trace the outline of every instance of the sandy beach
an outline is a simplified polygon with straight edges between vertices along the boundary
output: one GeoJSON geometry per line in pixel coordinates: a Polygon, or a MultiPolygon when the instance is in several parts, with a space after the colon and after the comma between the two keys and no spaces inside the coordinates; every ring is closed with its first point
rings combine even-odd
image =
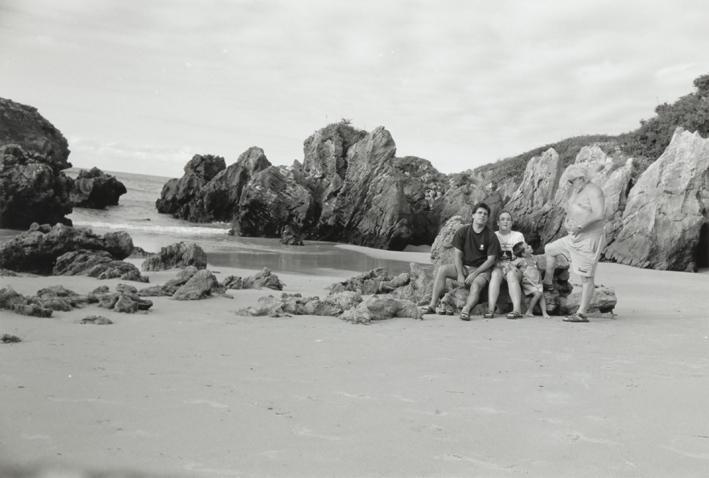
{"type": "MultiPolygon", "coordinates": [[[[515,321],[478,318],[468,323],[446,316],[426,316],[426,320],[394,319],[363,327],[329,317],[299,316],[282,318],[242,317],[234,312],[273,291],[231,291],[234,299],[219,297],[190,303],[158,297],[149,313],[126,315],[92,306],[42,319],[1,312],[0,331],[22,337],[22,343],[0,345],[0,403],[0,458],[3,465],[48,464],[103,470],[124,469],[184,476],[560,476],[593,477],[704,476],[709,462],[709,423],[706,412],[709,372],[708,274],[661,272],[601,263],[598,280],[617,289],[617,318],[595,317],[590,324],[571,324],[539,318],[515,321]],[[79,325],[79,319],[95,313],[112,319],[113,326],[79,325]]],[[[113,287],[119,282],[79,277],[1,277],[0,284],[26,294],[57,283],[83,294],[104,283],[113,287]]],[[[288,292],[325,296],[325,287],[342,277],[280,274],[288,292]]],[[[174,275],[174,271],[150,273],[151,283],[161,283],[174,275]]],[[[252,270],[212,268],[226,274],[248,275],[252,270]]]]}

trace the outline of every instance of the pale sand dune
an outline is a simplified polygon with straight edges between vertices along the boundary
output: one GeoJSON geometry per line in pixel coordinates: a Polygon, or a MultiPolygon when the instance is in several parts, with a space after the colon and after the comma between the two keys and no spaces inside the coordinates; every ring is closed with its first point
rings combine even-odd
{"type": "MultiPolygon", "coordinates": [[[[63,463],[94,468],[131,468],[191,476],[501,476],[628,477],[705,476],[709,465],[709,423],[706,404],[709,393],[709,275],[647,271],[604,263],[599,268],[600,281],[617,289],[619,319],[597,318],[589,324],[565,324],[558,319],[474,320],[468,324],[452,317],[432,316],[423,321],[396,319],[368,326],[352,325],[330,317],[255,318],[235,316],[234,310],[250,304],[269,291],[233,291],[234,299],[220,298],[186,303],[157,297],[153,312],[128,316],[92,307],[43,320],[1,312],[0,332],[21,336],[21,344],[0,345],[0,457],[3,463],[63,463]],[[116,322],[110,326],[78,325],[77,319],[99,313],[116,322]]],[[[9,284],[25,294],[51,284],[63,284],[84,294],[103,282],[82,277],[0,278],[0,287],[9,284]]],[[[340,277],[282,274],[289,290],[324,296],[324,287],[340,277]]],[[[161,283],[175,272],[152,273],[151,283],[161,283]]],[[[252,272],[220,269],[221,274],[252,272]]]]}

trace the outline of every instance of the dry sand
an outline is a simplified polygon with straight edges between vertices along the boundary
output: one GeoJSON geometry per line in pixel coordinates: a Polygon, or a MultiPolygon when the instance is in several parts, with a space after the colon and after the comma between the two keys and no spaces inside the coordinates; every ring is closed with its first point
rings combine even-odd
{"type": "MultiPolygon", "coordinates": [[[[501,476],[626,477],[707,476],[709,465],[709,298],[709,275],[650,271],[601,263],[598,279],[617,290],[619,318],[597,317],[589,324],[571,324],[539,318],[511,321],[501,318],[463,322],[454,317],[426,316],[426,320],[396,319],[367,326],[353,325],[331,317],[252,318],[233,313],[270,291],[232,291],[234,296],[186,303],[158,297],[151,312],[126,316],[92,306],[44,320],[1,311],[0,332],[21,336],[22,344],[0,344],[0,458],[4,464],[55,463],[99,469],[127,468],[190,476],[501,476]],[[80,325],[76,321],[94,313],[111,318],[114,326],[80,325]]],[[[84,294],[104,282],[112,287],[119,281],[100,281],[82,277],[0,278],[0,286],[9,285],[26,294],[56,283],[84,294]]],[[[340,278],[279,273],[291,292],[325,296],[324,287],[340,278]]],[[[161,283],[175,272],[151,273],[151,283],[161,283]]],[[[219,268],[223,276],[253,272],[219,268]]]]}

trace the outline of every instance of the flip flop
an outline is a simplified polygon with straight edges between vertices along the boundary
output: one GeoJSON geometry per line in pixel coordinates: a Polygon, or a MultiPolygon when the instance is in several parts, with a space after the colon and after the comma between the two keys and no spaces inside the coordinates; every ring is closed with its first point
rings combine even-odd
{"type": "Polygon", "coordinates": [[[461,320],[466,321],[471,321],[470,316],[468,312],[461,312],[460,317],[461,320]]]}
{"type": "Polygon", "coordinates": [[[507,320],[508,319],[519,319],[524,318],[523,314],[522,314],[518,312],[511,312],[506,315],[507,320]]]}
{"type": "Polygon", "coordinates": [[[585,314],[579,313],[575,313],[575,314],[565,317],[562,320],[566,322],[582,323],[586,323],[590,321],[589,320],[588,318],[585,314]]]}
{"type": "Polygon", "coordinates": [[[492,312],[487,312],[483,314],[483,318],[488,319],[494,318],[495,316],[496,315],[492,312]]]}
{"type": "Polygon", "coordinates": [[[544,283],[542,284],[543,288],[543,291],[550,292],[554,291],[554,285],[552,284],[544,283]]]}

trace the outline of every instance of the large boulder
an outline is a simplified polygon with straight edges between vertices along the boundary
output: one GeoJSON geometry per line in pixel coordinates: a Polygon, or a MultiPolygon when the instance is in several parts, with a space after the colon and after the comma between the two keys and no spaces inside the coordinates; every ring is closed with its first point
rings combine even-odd
{"type": "Polygon", "coordinates": [[[127,280],[142,282],[149,282],[148,278],[141,275],[139,270],[134,264],[127,262],[113,259],[109,252],[102,250],[97,251],[77,250],[65,253],[57,258],[52,271],[52,275],[85,275],[91,277],[95,277],[102,280],[116,278],[127,280]]]}
{"type": "Polygon", "coordinates": [[[206,298],[221,291],[221,289],[216,278],[213,273],[204,269],[198,271],[183,285],[178,288],[173,295],[172,298],[176,300],[197,300],[206,298]]]}
{"type": "Polygon", "coordinates": [[[309,190],[297,181],[294,172],[291,168],[271,166],[256,173],[243,190],[239,204],[238,221],[240,234],[246,236],[255,236],[278,237],[286,224],[290,225],[299,230],[305,226],[308,219],[312,218],[314,205],[312,196],[309,190]]]}
{"type": "Polygon", "coordinates": [[[434,276],[439,266],[454,263],[454,249],[452,242],[456,232],[461,227],[465,225],[464,219],[460,216],[453,216],[445,223],[434,240],[430,253],[432,263],[434,267],[434,276]]]}
{"type": "Polygon", "coordinates": [[[709,222],[709,139],[702,138],[698,133],[691,133],[678,127],[664,153],[640,176],[630,192],[622,219],[622,228],[615,241],[606,249],[605,256],[613,261],[640,267],[681,271],[694,269],[700,241],[700,232],[709,222]]]}
{"type": "Polygon", "coordinates": [[[51,159],[38,153],[25,151],[22,147],[13,144],[7,145],[0,145],[0,228],[9,228],[24,229],[34,222],[54,224],[59,223],[72,224],[65,216],[71,212],[70,192],[72,187],[72,180],[61,172],[53,168],[51,159]]]}
{"type": "Polygon", "coordinates": [[[34,153],[43,158],[43,162],[52,168],[54,172],[58,174],[61,170],[72,167],[68,160],[69,153],[68,144],[62,133],[41,115],[34,107],[14,102],[8,99],[0,98],[0,146],[10,144],[19,145],[25,152],[34,153]]]}
{"type": "Polygon", "coordinates": [[[141,267],[145,271],[156,271],[193,266],[198,269],[202,269],[206,268],[207,262],[207,256],[203,249],[196,243],[179,242],[162,248],[159,252],[146,258],[141,267]]]}
{"type": "Polygon", "coordinates": [[[211,155],[194,155],[184,168],[185,175],[181,178],[169,180],[163,187],[160,198],[156,202],[156,207],[159,212],[170,214],[174,217],[180,218],[195,222],[203,222],[212,220],[211,217],[205,219],[205,213],[203,189],[207,183],[226,167],[224,158],[211,155]]]}
{"type": "Polygon", "coordinates": [[[40,225],[35,223],[26,231],[18,235],[0,246],[0,267],[17,271],[50,274],[58,258],[66,253],[81,249],[95,251],[105,251],[115,260],[125,259],[131,252],[133,248],[132,238],[125,232],[113,232],[102,235],[94,234],[90,229],[76,228],[59,224],[52,227],[46,224],[40,225]]]}
{"type": "Polygon", "coordinates": [[[239,156],[235,163],[217,173],[202,189],[202,193],[205,216],[205,220],[231,221],[238,212],[240,201],[244,187],[248,184],[255,174],[271,166],[263,150],[258,147],[251,147],[239,156]]]}
{"type": "Polygon", "coordinates": [[[74,182],[73,188],[70,197],[73,206],[80,207],[98,209],[103,209],[109,205],[117,205],[120,196],[127,192],[126,187],[113,176],[105,173],[99,169],[95,167],[89,170],[81,170],[74,182]]]}

